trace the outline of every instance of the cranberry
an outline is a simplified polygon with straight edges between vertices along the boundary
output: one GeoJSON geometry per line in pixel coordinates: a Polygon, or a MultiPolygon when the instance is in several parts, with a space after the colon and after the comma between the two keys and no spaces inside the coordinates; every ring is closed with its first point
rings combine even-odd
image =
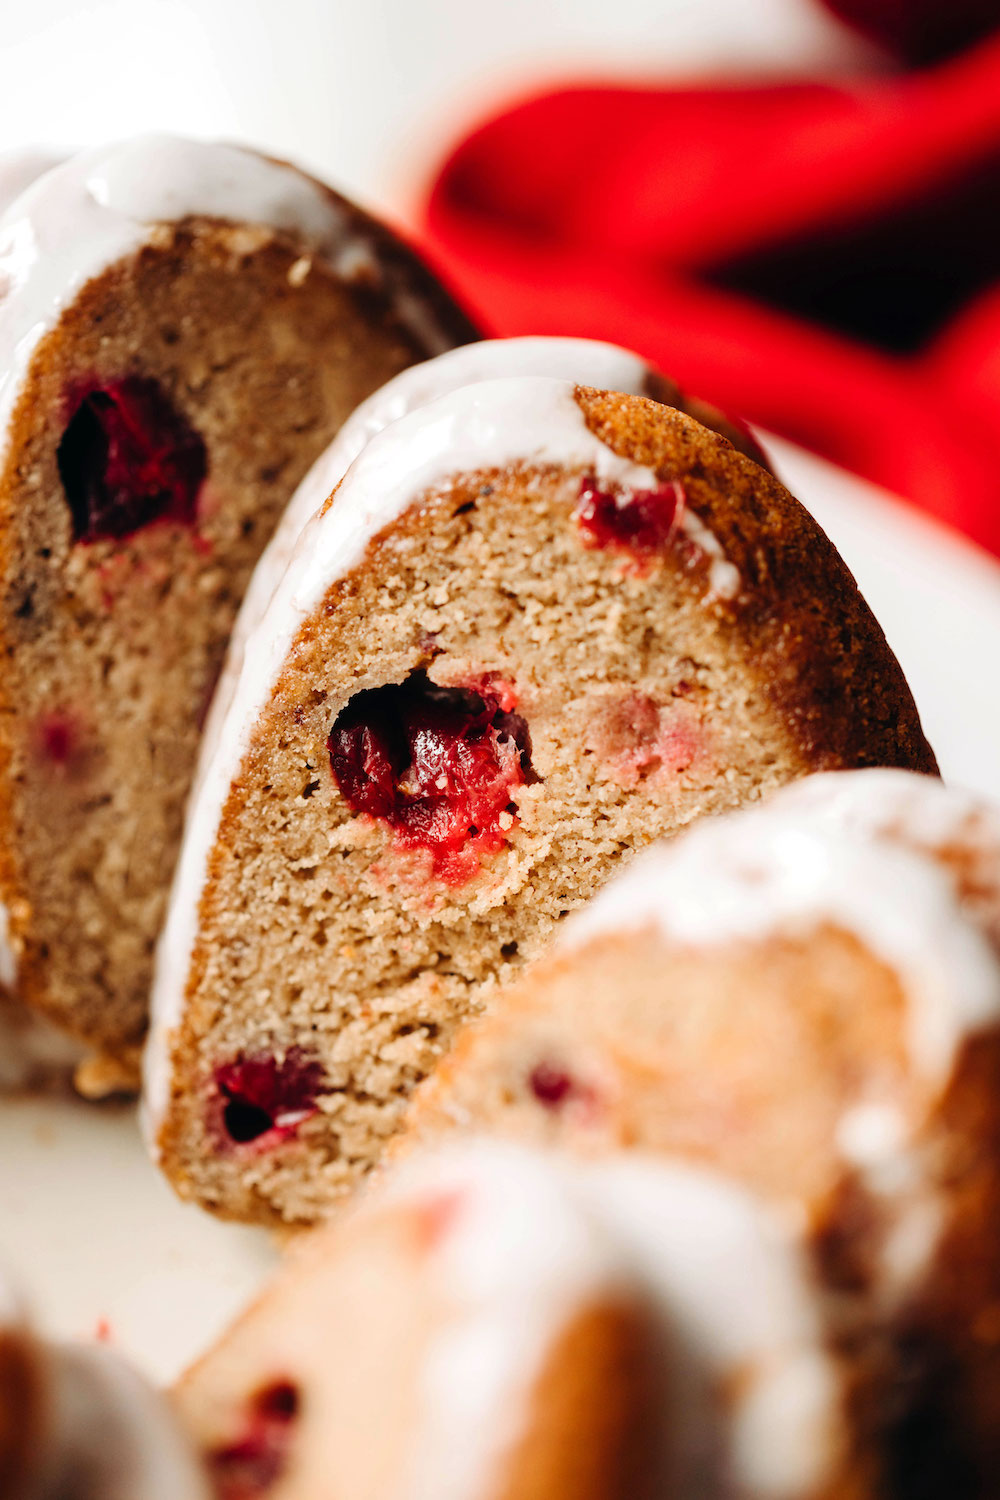
{"type": "Polygon", "coordinates": [[[673,481],[654,490],[625,491],[618,493],[600,489],[594,476],[586,476],[581,483],[580,496],[573,515],[588,545],[595,547],[615,547],[645,557],[663,549],[673,538],[685,498],[681,483],[673,481]]]}
{"type": "Polygon", "coordinates": [[[429,851],[434,872],[451,883],[459,883],[479,871],[481,857],[503,847],[517,816],[510,789],[532,779],[530,738],[526,721],[513,711],[517,699],[510,684],[485,678],[472,687],[439,687],[418,670],[403,682],[358,693],[338,716],[327,742],[333,773],[342,796],[354,812],[369,815],[388,824],[401,847],[429,851]]]}
{"type": "Polygon", "coordinates": [[[280,1478],[286,1467],[294,1423],[301,1409],[298,1387],[288,1380],[280,1380],[262,1389],[253,1398],[244,1431],[236,1440],[213,1451],[208,1458],[219,1500],[249,1500],[266,1492],[280,1478]]]}
{"type": "Polygon", "coordinates": [[[567,1071],[542,1062],[533,1069],[529,1077],[529,1087],[536,1100],[546,1108],[557,1109],[567,1102],[575,1090],[574,1080],[567,1071]]]}
{"type": "Polygon", "coordinates": [[[321,1064],[309,1060],[300,1049],[291,1048],[280,1063],[273,1057],[240,1058],[215,1069],[215,1087],[222,1102],[222,1124],[229,1139],[236,1144],[263,1143],[274,1145],[294,1135],[302,1122],[315,1112],[324,1077],[321,1064]]]}
{"type": "Polygon", "coordinates": [[[195,522],[198,495],[207,471],[207,454],[201,437],[175,408],[156,380],[132,376],[117,381],[78,388],[71,397],[71,415],[56,452],[59,472],[72,516],[75,540],[83,542],[124,538],[157,521],[191,525],[195,522]]]}

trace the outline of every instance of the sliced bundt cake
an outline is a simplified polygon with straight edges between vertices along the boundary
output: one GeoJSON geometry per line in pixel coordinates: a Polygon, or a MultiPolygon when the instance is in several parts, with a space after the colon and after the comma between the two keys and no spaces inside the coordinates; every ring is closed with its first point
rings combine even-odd
{"type": "Polygon", "coordinates": [[[585,1168],[554,1156],[480,1142],[409,1164],[344,1221],[307,1238],[261,1298],[177,1386],[177,1407],[205,1455],[218,1500],[384,1500],[405,1496],[455,1500],[662,1500],[795,1500],[874,1495],[850,1432],[848,1374],[826,1348],[816,1287],[801,1256],[750,1196],[709,1174],[634,1157],[585,1168]]]}
{"type": "Polygon", "coordinates": [[[688,416],[649,400],[530,377],[471,385],[401,419],[373,438],[304,536],[247,650],[234,701],[201,769],[159,959],[148,1102],[158,1153],[180,1191],[232,1216],[309,1221],[371,1166],[399,1125],[410,1088],[437,1064],[457,1032],[621,863],[654,838],[818,768],[881,764],[935,768],[902,674],[841,560],[813,521],[769,474],[688,416]]]}
{"type": "Polygon", "coordinates": [[[804,1236],[837,1305],[836,1334],[848,1346],[863,1336],[866,1362],[889,1357],[914,1406],[890,1420],[884,1437],[899,1493],[990,1495],[1000,1461],[1000,1347],[987,1326],[1000,1297],[1000,970],[996,946],[1000,853],[995,813],[927,778],[872,772],[825,776],[778,794],[772,804],[704,823],[673,844],[647,852],[566,928],[559,943],[458,1046],[415,1097],[409,1131],[396,1139],[402,1151],[473,1129],[590,1152],[635,1145],[725,1171],[767,1197],[804,1236]]]}
{"type": "Polygon", "coordinates": [[[201,723],[246,580],[290,494],[358,401],[402,368],[474,335],[469,323],[406,246],[354,207],[299,171],[246,150],[153,136],[75,157],[44,174],[11,204],[0,223],[0,570],[0,893],[18,994],[91,1043],[118,1052],[142,1040],[153,946],[171,873],[201,723]]]}

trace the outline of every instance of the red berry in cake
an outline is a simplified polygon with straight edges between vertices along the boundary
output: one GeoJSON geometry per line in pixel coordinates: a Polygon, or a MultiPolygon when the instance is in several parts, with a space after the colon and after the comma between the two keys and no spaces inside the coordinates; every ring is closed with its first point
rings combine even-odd
{"type": "Polygon", "coordinates": [[[157,521],[192,526],[196,518],[198,494],[208,469],[205,444],[154,379],[132,376],[111,383],[89,385],[76,390],[71,397],[71,414],[57,451],[59,473],[72,516],[75,540],[83,542],[125,538],[157,521]]]}
{"type": "Polygon", "coordinates": [[[580,496],[573,514],[587,544],[594,547],[627,550],[643,559],[661,550],[672,541],[684,503],[684,491],[679,482],[673,481],[654,490],[614,491],[600,489],[594,476],[586,476],[581,483],[580,496]]]}
{"type": "Polygon", "coordinates": [[[216,1068],[214,1078],[217,1096],[222,1102],[221,1112],[222,1128],[231,1143],[273,1146],[293,1136],[302,1122],[316,1111],[318,1095],[322,1092],[324,1076],[321,1064],[311,1060],[298,1048],[291,1048],[280,1063],[275,1057],[241,1058],[216,1068]]]}
{"type": "Polygon", "coordinates": [[[537,1065],[532,1071],[529,1077],[529,1085],[532,1095],[539,1103],[548,1108],[557,1109],[568,1101],[574,1090],[574,1081],[571,1074],[565,1070],[544,1062],[537,1065]]]}
{"type": "Polygon", "coordinates": [[[471,687],[440,687],[421,672],[412,673],[404,682],[358,693],[337,718],[327,743],[337,787],[352,810],[384,821],[393,831],[400,846],[429,852],[434,873],[450,883],[460,883],[479,871],[481,857],[501,849],[517,819],[511,789],[532,779],[530,737],[525,719],[513,711],[517,699],[511,684],[486,677],[471,687]]]}
{"type": "Polygon", "coordinates": [[[218,1500],[251,1500],[266,1493],[280,1478],[285,1468],[300,1404],[299,1389],[290,1381],[280,1380],[264,1388],[253,1398],[244,1431],[231,1443],[217,1449],[209,1455],[209,1464],[218,1500]]]}
{"type": "Polygon", "coordinates": [[[544,1058],[528,1072],[525,1082],[530,1096],[545,1111],[555,1116],[569,1110],[576,1125],[592,1123],[598,1116],[600,1104],[599,1092],[592,1082],[582,1077],[563,1064],[544,1058]]]}

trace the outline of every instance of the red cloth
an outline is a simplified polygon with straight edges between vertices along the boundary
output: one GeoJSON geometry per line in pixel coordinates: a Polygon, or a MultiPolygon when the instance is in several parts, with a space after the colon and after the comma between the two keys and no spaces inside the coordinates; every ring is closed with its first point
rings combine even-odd
{"type": "Polygon", "coordinates": [[[1000,36],[960,59],[923,73],[838,87],[813,82],[676,88],[580,86],[529,99],[483,124],[447,159],[428,197],[425,227],[438,258],[486,324],[499,334],[548,333],[599,336],[637,349],[695,393],[795,440],[911,499],[1000,553],[1000,36]]]}

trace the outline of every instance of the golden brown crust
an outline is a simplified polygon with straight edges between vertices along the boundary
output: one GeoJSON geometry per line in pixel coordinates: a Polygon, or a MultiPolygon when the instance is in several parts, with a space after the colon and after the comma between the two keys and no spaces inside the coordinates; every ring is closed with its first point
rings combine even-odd
{"type": "Polygon", "coordinates": [[[815,771],[889,765],[936,775],[938,768],[902,670],[843,560],[816,522],[774,477],[733,449],[731,443],[686,415],[657,407],[645,399],[579,389],[578,397],[589,427],[616,453],[651,467],[664,479],[680,478],[693,509],[714,534],[742,577],[737,616],[760,666],[758,684],[785,713],[805,763],[815,771]]]}
{"type": "Polygon", "coordinates": [[[742,422],[729,416],[716,407],[684,392],[674,381],[658,372],[651,371],[645,380],[642,394],[655,401],[676,409],[692,418],[703,426],[725,438],[735,448],[761,467],[773,473],[770,460],[747,426],[742,422]]]}

